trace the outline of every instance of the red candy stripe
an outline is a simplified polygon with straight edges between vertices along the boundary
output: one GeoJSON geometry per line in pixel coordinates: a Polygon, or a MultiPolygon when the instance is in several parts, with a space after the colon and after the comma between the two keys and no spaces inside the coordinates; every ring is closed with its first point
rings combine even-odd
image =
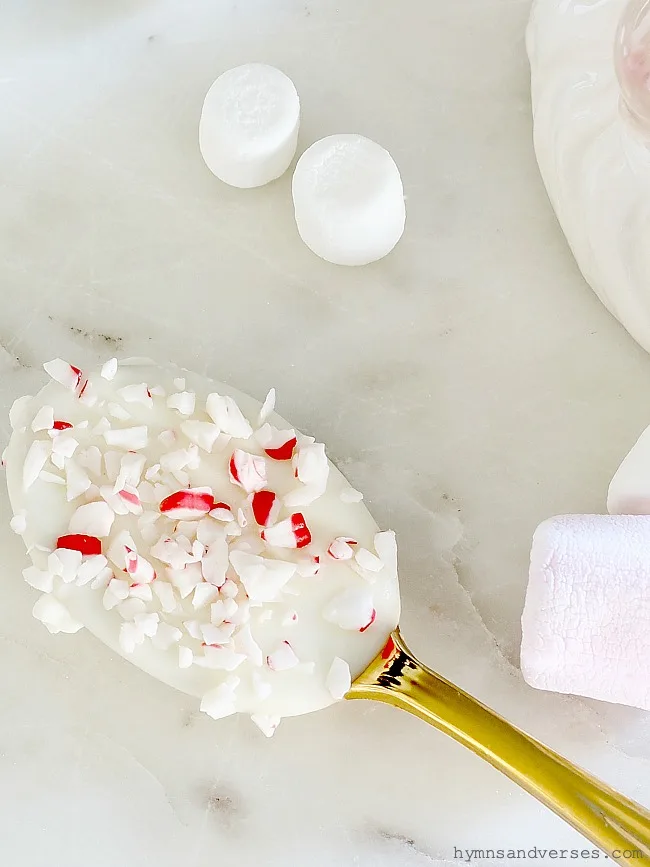
{"type": "Polygon", "coordinates": [[[61,548],[79,551],[84,555],[98,555],[102,553],[102,544],[100,539],[96,537],[82,534],[70,534],[58,537],[56,547],[61,548]]]}

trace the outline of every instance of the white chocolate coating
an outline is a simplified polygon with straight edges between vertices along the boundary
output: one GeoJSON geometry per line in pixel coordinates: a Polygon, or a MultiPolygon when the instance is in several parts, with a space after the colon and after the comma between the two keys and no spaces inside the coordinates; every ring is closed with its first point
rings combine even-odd
{"type": "MultiPolygon", "coordinates": [[[[399,617],[399,598],[393,533],[381,534],[363,502],[350,501],[350,485],[330,463],[324,495],[299,507],[313,541],[303,549],[274,547],[263,542],[244,489],[230,480],[228,465],[235,449],[261,458],[268,486],[280,498],[308,499],[319,464],[317,445],[299,434],[293,460],[271,460],[254,436],[243,439],[212,435],[216,417],[222,426],[246,434],[247,423],[233,406],[208,395],[213,393],[234,398],[254,430],[261,407],[255,400],[193,373],[139,359],[121,363],[113,380],[92,372],[83,393],[52,380],[34,398],[18,400],[11,415],[13,432],[5,457],[8,487],[14,513],[13,528],[22,535],[35,568],[25,571],[28,582],[44,591],[34,612],[53,631],[76,631],[82,624],[117,652],[153,676],[186,693],[202,697],[204,710],[218,717],[231,712],[248,712],[268,735],[281,717],[317,710],[339,698],[346,678],[340,660],[348,664],[353,680],[381,649],[399,617]],[[228,503],[235,517],[241,507],[249,520],[239,536],[224,536],[239,523],[207,518],[205,525],[228,553],[227,583],[240,605],[239,617],[251,616],[236,626],[232,637],[213,639],[211,630],[223,628],[222,617],[214,618],[214,602],[227,603],[226,585],[217,586],[199,577],[199,587],[181,599],[184,576],[150,553],[160,539],[182,535],[194,542],[199,518],[180,521],[160,514],[160,502],[176,489],[209,487],[216,502],[228,503]],[[108,557],[120,599],[105,598],[107,578],[96,588],[88,577],[99,562],[86,558],[80,572],[76,551],[63,554],[72,572],[51,576],[51,554],[59,536],[88,527],[101,536],[102,554],[108,557]],[[99,489],[112,504],[115,473],[137,463],[141,481],[134,490],[141,496],[144,514],[111,514],[99,489]],[[129,575],[115,565],[116,537],[127,529],[143,562],[129,575]],[[241,579],[235,568],[259,554],[275,571],[241,579]],[[374,612],[372,622],[363,632],[346,621],[369,602],[374,612]],[[295,571],[295,563],[310,566],[313,554],[321,558],[317,574],[303,577],[295,571]],[[235,650],[234,670],[207,667],[199,661],[208,655],[231,668],[228,652],[235,650]],[[43,464],[25,460],[35,441],[47,456],[43,464]],[[332,550],[352,559],[335,559],[326,551],[338,537],[354,538],[357,546],[339,542],[332,550]],[[74,425],[58,433],[47,429],[52,416],[46,407],[53,407],[53,419],[74,425]],[[210,446],[212,451],[193,447],[185,431],[210,446]],[[190,465],[179,469],[177,454],[191,455],[190,465]],[[102,454],[101,473],[98,477],[97,448],[102,454]],[[68,478],[68,485],[54,483],[53,477],[68,478]],[[150,563],[156,571],[155,581],[146,572],[150,563]],[[135,633],[142,642],[129,646],[135,633]],[[201,639],[220,648],[205,648],[201,639]],[[86,502],[97,505],[78,511],[86,502]]],[[[212,576],[219,551],[208,557],[202,544],[196,543],[202,562],[189,564],[189,572],[212,576]]],[[[282,503],[272,518],[276,528],[297,510],[282,503]]],[[[285,432],[289,425],[273,412],[267,421],[285,432]]]]}
{"type": "Polygon", "coordinates": [[[199,142],[202,155],[209,169],[226,184],[241,188],[251,188],[263,185],[279,177],[288,169],[296,150],[300,119],[300,101],[294,84],[282,71],[264,64],[252,63],[226,71],[211,86],[205,98],[199,128],[199,142]]]}
{"type": "Polygon", "coordinates": [[[302,240],[318,256],[335,264],[354,266],[363,265],[381,259],[393,249],[403,234],[406,216],[403,188],[399,170],[388,151],[370,139],[354,134],[340,134],[327,137],[315,143],[300,157],[294,174],[292,187],[296,223],[302,240]]]}

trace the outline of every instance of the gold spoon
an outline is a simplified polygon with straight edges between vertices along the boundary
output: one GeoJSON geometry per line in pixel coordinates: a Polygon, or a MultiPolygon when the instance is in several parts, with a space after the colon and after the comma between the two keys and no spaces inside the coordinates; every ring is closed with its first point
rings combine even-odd
{"type": "Polygon", "coordinates": [[[640,805],[618,793],[508,722],[480,702],[422,664],[410,653],[397,628],[391,635],[384,649],[355,681],[347,694],[346,699],[370,699],[388,703],[411,713],[448,735],[488,762],[561,817],[618,863],[639,866],[650,862],[650,812],[640,805]]]}

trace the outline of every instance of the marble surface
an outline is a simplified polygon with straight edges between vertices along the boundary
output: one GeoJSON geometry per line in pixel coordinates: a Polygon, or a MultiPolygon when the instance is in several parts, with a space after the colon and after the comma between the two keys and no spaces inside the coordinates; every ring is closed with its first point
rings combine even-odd
{"type": "MultiPolygon", "coordinates": [[[[262,397],[275,384],[282,414],[328,444],[334,459],[366,496],[379,522],[398,531],[405,634],[422,658],[516,722],[639,800],[650,804],[650,718],[640,711],[532,691],[516,667],[530,537],[537,522],[554,513],[603,511],[609,476],[650,417],[650,360],[606,313],[577,272],[546,199],[533,156],[524,33],[529,4],[510,1],[380,0],[237,2],[7,0],[0,9],[0,295],[0,440],[8,439],[6,412],[14,398],[42,383],[41,362],[57,354],[82,364],[113,353],[170,358],[262,397]],[[245,192],[225,187],[208,173],[197,150],[197,124],[204,92],[221,70],[254,59],[281,66],[294,80],[304,102],[300,148],[329,133],[355,131],[376,139],[391,151],[403,173],[408,212],[407,233],[390,258],[361,270],[345,270],[318,260],[300,242],[291,219],[289,175],[266,188],[245,192]]],[[[149,679],[85,634],[52,637],[30,615],[34,594],[19,577],[24,561],[20,540],[9,532],[7,495],[0,493],[0,581],[0,836],[6,861],[17,867],[156,867],[221,865],[407,867],[454,863],[454,848],[583,846],[575,833],[490,768],[421,723],[387,707],[346,703],[310,717],[286,721],[269,742],[243,717],[217,723],[197,713],[196,702],[149,679]]]]}

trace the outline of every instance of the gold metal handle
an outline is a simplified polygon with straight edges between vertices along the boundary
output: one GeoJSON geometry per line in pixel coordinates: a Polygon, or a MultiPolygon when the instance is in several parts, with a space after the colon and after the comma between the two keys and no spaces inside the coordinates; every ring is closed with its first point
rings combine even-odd
{"type": "Polygon", "coordinates": [[[408,711],[449,735],[491,764],[556,813],[620,864],[641,865],[650,864],[650,812],[591,776],[496,714],[480,702],[414,659],[397,629],[391,636],[384,650],[356,680],[347,695],[347,699],[371,699],[385,702],[408,711]]]}

